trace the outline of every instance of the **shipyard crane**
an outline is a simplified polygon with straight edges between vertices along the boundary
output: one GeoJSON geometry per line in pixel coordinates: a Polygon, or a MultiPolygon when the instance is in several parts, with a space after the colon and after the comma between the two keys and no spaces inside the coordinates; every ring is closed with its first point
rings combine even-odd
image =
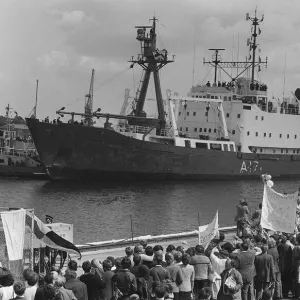
{"type": "Polygon", "coordinates": [[[94,69],[92,69],[92,72],[90,84],[89,93],[85,95],[85,124],[87,124],[89,126],[93,125],[93,97],[94,79],[94,69]]]}

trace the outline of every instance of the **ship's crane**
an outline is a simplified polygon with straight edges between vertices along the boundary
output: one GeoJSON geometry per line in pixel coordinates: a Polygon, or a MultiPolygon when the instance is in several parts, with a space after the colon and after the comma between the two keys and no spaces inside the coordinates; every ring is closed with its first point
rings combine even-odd
{"type": "Polygon", "coordinates": [[[94,79],[94,69],[92,69],[92,72],[90,84],[89,93],[85,95],[85,123],[89,126],[93,125],[93,97],[94,79]]]}

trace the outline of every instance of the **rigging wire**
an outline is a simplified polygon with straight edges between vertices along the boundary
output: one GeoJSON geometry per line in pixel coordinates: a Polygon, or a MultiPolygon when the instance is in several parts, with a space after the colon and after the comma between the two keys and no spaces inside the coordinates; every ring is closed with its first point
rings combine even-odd
{"type": "Polygon", "coordinates": [[[213,65],[206,75],[202,81],[201,84],[201,86],[206,79],[213,68],[213,65]]]}

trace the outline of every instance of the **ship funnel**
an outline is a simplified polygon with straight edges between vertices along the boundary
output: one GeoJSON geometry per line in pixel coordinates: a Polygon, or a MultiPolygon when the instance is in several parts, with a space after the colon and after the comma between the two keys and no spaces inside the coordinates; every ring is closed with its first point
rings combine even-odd
{"type": "Polygon", "coordinates": [[[295,91],[295,95],[298,100],[300,100],[300,88],[297,88],[295,91]]]}

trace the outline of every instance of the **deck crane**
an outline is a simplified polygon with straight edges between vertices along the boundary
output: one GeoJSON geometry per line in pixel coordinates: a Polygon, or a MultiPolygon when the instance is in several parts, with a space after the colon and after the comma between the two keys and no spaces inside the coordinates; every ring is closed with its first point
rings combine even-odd
{"type": "Polygon", "coordinates": [[[93,124],[93,97],[94,79],[94,74],[95,72],[93,68],[92,71],[92,72],[90,84],[89,93],[85,95],[85,116],[86,114],[85,120],[85,124],[89,125],[87,126],[92,126],[93,124]]]}

